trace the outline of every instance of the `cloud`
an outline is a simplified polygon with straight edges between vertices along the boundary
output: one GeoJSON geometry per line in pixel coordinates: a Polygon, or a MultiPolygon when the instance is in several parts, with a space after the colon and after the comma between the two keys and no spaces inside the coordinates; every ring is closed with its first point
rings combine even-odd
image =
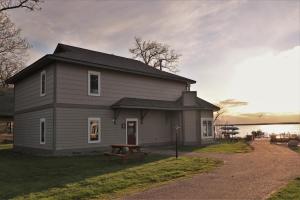
{"type": "Polygon", "coordinates": [[[33,46],[30,52],[29,63],[44,55],[53,51],[58,42],[63,42],[68,44],[128,57],[132,57],[127,50],[133,45],[133,36],[139,36],[147,40],[155,40],[166,43],[183,55],[179,63],[180,75],[188,77],[197,81],[192,87],[203,98],[213,102],[218,102],[224,99],[234,100],[238,102],[229,102],[231,112],[241,113],[262,112],[300,112],[300,77],[299,73],[300,23],[300,1],[275,1],[271,0],[235,1],[221,1],[217,0],[205,1],[121,1],[82,1],[78,0],[70,1],[51,0],[43,2],[41,11],[29,12],[17,9],[8,13],[17,26],[22,27],[22,33],[33,46]],[[236,99],[246,100],[240,102],[236,99]]]}
{"type": "Polygon", "coordinates": [[[220,100],[219,105],[226,107],[233,107],[244,106],[248,105],[248,102],[236,100],[237,99],[227,99],[222,101],[221,102],[220,100]]]}
{"type": "Polygon", "coordinates": [[[235,124],[236,123],[278,123],[286,122],[284,123],[295,122],[300,122],[300,114],[276,113],[266,113],[260,112],[258,113],[245,113],[237,115],[235,114],[225,114],[219,117],[218,123],[220,124],[229,123],[235,124]]]}

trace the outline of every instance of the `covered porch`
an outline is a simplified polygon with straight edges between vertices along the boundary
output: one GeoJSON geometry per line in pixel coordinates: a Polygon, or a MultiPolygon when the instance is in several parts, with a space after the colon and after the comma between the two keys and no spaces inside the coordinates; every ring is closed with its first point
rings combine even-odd
{"type": "Polygon", "coordinates": [[[127,144],[155,145],[174,144],[176,137],[176,131],[178,139],[180,145],[189,145],[200,144],[207,139],[213,139],[213,134],[211,137],[203,138],[202,129],[202,125],[204,118],[205,121],[210,120],[211,127],[212,125],[213,112],[219,108],[197,97],[195,92],[186,91],[188,92],[183,92],[182,96],[175,101],[156,100],[152,99],[132,98],[126,97],[119,100],[110,107],[113,109],[114,115],[113,120],[114,124],[118,124],[120,120],[120,115],[122,115],[123,123],[121,122],[122,128],[126,129],[126,140],[127,144]]]}

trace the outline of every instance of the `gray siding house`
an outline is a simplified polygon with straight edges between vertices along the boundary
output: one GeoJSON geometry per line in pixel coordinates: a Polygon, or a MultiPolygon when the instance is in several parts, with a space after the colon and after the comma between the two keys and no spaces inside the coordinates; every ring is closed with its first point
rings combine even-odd
{"type": "Polygon", "coordinates": [[[164,145],[174,143],[176,130],[178,131],[179,140],[182,145],[210,143],[214,138],[213,127],[213,112],[219,108],[197,97],[196,92],[190,90],[190,85],[196,81],[173,74],[155,69],[139,61],[62,44],[58,44],[53,54],[46,55],[6,81],[10,84],[14,84],[15,101],[14,112],[14,150],[53,154],[68,153],[90,152],[105,148],[112,144],[121,143],[144,145],[164,145]]]}

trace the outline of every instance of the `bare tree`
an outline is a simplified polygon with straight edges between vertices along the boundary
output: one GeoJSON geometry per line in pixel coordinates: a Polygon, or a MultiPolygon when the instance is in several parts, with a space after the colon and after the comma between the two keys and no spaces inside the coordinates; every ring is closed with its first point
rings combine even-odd
{"type": "Polygon", "coordinates": [[[226,111],[224,107],[222,106],[218,106],[220,107],[220,111],[219,109],[214,116],[214,125],[220,117],[225,113],[226,113],[226,111]]]}
{"type": "Polygon", "coordinates": [[[129,49],[130,53],[131,53],[133,54],[133,58],[137,59],[137,58],[144,62],[146,64],[159,69],[161,70],[166,69],[172,72],[178,72],[177,65],[177,63],[181,55],[176,53],[175,50],[171,49],[168,45],[164,44],[154,41],[143,41],[141,38],[135,37],[135,45],[134,47],[129,49]]]}
{"type": "Polygon", "coordinates": [[[29,43],[25,39],[21,37],[20,32],[21,30],[15,27],[14,22],[13,24],[5,13],[0,13],[0,86],[4,87],[8,85],[5,84],[5,80],[10,77],[15,73],[22,67],[24,66],[25,59],[26,55],[26,51],[29,47],[29,43]]]}
{"type": "Polygon", "coordinates": [[[2,12],[8,10],[19,8],[24,8],[28,9],[32,11],[33,10],[40,9],[39,4],[42,1],[40,0],[0,0],[0,12],[2,12]]]}

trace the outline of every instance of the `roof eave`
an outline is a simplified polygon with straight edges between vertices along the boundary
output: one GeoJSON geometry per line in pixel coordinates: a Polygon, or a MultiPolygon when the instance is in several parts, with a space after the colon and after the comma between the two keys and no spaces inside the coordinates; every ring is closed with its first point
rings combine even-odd
{"type": "Polygon", "coordinates": [[[26,76],[31,74],[36,71],[42,67],[46,64],[50,63],[51,61],[51,59],[49,59],[51,55],[47,54],[38,60],[22,70],[16,74],[5,81],[8,84],[13,84],[19,80],[23,79],[26,76]]]}
{"type": "Polygon", "coordinates": [[[137,74],[147,76],[172,80],[174,81],[187,83],[192,84],[196,83],[196,81],[191,79],[188,79],[184,77],[173,78],[171,77],[159,76],[152,74],[148,74],[136,71],[129,70],[125,70],[114,66],[102,65],[95,63],[78,60],[69,58],[62,57],[55,55],[51,54],[47,54],[38,60],[22,70],[16,74],[5,81],[8,84],[13,84],[27,76],[36,71],[45,65],[48,64],[53,61],[58,61],[72,63],[85,65],[93,67],[97,67],[101,66],[104,69],[119,71],[127,73],[137,74]]]}
{"type": "Polygon", "coordinates": [[[173,111],[190,110],[203,110],[214,111],[213,109],[205,108],[190,106],[173,107],[158,107],[138,106],[118,105],[114,105],[110,107],[113,109],[134,109],[151,110],[166,110],[173,111]]]}
{"type": "Polygon", "coordinates": [[[101,66],[101,68],[110,70],[119,71],[127,73],[137,74],[147,76],[171,80],[193,84],[197,82],[194,80],[183,77],[177,78],[166,77],[162,77],[152,74],[148,74],[136,71],[131,70],[127,70],[117,67],[111,65],[107,65],[95,63],[79,60],[68,58],[63,57],[55,55],[49,55],[51,59],[57,60],[59,61],[72,63],[85,65],[93,67],[97,67],[101,66]]]}

